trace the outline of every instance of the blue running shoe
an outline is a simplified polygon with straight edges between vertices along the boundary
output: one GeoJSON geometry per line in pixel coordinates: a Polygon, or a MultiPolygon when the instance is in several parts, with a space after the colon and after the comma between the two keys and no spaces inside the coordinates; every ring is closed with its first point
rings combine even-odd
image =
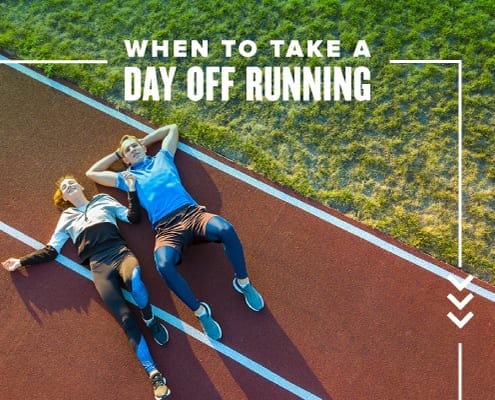
{"type": "Polygon", "coordinates": [[[201,316],[197,316],[202,326],[204,331],[209,337],[213,339],[218,340],[222,337],[222,331],[220,326],[212,317],[211,309],[208,304],[204,302],[199,303],[204,307],[205,311],[201,316]]]}
{"type": "Polygon", "coordinates": [[[264,301],[262,297],[257,290],[253,287],[251,283],[248,283],[245,287],[241,287],[236,277],[233,281],[233,286],[235,290],[243,295],[245,299],[245,301],[249,308],[255,311],[261,311],[264,307],[264,301]]]}
{"type": "Polygon", "coordinates": [[[160,345],[163,345],[167,343],[169,339],[169,335],[167,330],[164,325],[159,322],[155,317],[150,321],[146,321],[145,319],[145,323],[150,331],[156,343],[160,345]]]}

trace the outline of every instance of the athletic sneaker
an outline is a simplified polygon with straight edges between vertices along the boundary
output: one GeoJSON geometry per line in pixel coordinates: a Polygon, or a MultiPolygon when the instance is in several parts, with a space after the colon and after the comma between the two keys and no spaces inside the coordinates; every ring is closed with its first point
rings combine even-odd
{"type": "Polygon", "coordinates": [[[154,393],[155,400],[161,400],[166,398],[170,395],[171,391],[170,390],[166,384],[166,380],[161,373],[157,371],[150,378],[152,385],[153,385],[154,393]]]}
{"type": "Polygon", "coordinates": [[[233,281],[233,286],[235,290],[243,295],[246,303],[248,307],[255,311],[261,311],[264,307],[264,301],[262,297],[252,285],[253,284],[249,283],[245,286],[241,286],[235,277],[233,281]]]}
{"type": "Polygon", "coordinates": [[[205,310],[201,316],[197,316],[202,326],[204,331],[209,337],[213,339],[218,340],[222,337],[222,331],[220,326],[212,317],[211,309],[208,304],[204,302],[199,302],[204,308],[205,310]]]}
{"type": "Polygon", "coordinates": [[[164,325],[159,322],[155,316],[151,321],[145,321],[145,322],[153,337],[156,343],[160,345],[163,345],[168,342],[169,338],[169,335],[167,330],[164,325]]]}

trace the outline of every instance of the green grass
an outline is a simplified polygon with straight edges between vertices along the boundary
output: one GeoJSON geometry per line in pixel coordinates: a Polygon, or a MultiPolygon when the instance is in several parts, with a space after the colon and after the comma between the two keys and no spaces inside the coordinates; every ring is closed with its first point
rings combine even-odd
{"type": "Polygon", "coordinates": [[[374,1],[355,0],[285,1],[118,1],[48,0],[44,1],[4,1],[1,5],[0,48],[22,58],[68,58],[109,59],[107,66],[42,66],[48,75],[67,79],[121,109],[135,112],[157,124],[177,122],[182,136],[229,158],[275,181],[453,265],[457,265],[457,126],[457,65],[392,65],[389,59],[463,59],[463,265],[465,270],[494,283],[495,256],[492,243],[495,236],[494,140],[495,4],[492,0],[374,1]],[[242,71],[248,66],[319,66],[367,66],[372,74],[372,100],[368,102],[321,101],[317,102],[245,102],[242,71]],[[123,67],[134,65],[144,68],[149,65],[177,66],[173,101],[124,102],[123,67]],[[230,101],[190,101],[185,93],[185,76],[189,67],[196,66],[235,66],[237,71],[230,101]],[[128,59],[124,45],[124,39],[208,39],[210,52],[209,58],[128,59]],[[341,40],[342,54],[341,59],[297,58],[275,58],[268,43],[271,39],[292,40],[341,40]],[[228,60],[220,43],[221,39],[254,40],[259,47],[255,57],[247,59],[236,53],[228,60]],[[351,58],[358,39],[366,39],[372,58],[351,58]]]}

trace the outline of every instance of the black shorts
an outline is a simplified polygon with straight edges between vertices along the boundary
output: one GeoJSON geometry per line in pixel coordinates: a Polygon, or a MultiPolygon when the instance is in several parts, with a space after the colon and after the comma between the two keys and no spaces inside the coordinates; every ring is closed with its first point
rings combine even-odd
{"type": "Polygon", "coordinates": [[[113,272],[117,272],[127,286],[131,280],[134,269],[139,265],[137,258],[134,255],[126,246],[119,246],[115,247],[111,247],[92,255],[89,260],[90,268],[92,272],[94,283],[98,288],[98,281],[101,279],[107,280],[113,272]]]}

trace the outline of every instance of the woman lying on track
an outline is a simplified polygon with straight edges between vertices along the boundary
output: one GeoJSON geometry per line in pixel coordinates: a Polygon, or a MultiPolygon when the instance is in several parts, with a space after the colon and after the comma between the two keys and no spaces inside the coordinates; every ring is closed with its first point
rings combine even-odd
{"type": "Polygon", "coordinates": [[[119,285],[123,281],[141,311],[142,317],[157,343],[163,346],[168,340],[168,333],[165,327],[157,321],[152,312],[146,287],[141,279],[138,261],[126,245],[118,230],[117,219],[130,223],[138,223],[140,215],[139,204],[135,189],[135,177],[129,173],[124,177],[129,187],[128,196],[129,202],[128,209],[108,194],[97,194],[91,200],[87,199],[82,186],[71,176],[65,176],[59,179],[54,197],[54,203],[62,212],[55,230],[48,244],[43,248],[20,258],[10,258],[1,264],[6,270],[13,271],[22,266],[33,265],[51,261],[57,257],[66,241],[70,238],[77,248],[79,257],[83,263],[89,263],[95,287],[102,299],[113,315],[122,326],[137,357],[148,374],[154,389],[155,399],[159,400],[168,397],[170,391],[163,376],[158,370],[136,320],[124,299],[119,285]]]}

